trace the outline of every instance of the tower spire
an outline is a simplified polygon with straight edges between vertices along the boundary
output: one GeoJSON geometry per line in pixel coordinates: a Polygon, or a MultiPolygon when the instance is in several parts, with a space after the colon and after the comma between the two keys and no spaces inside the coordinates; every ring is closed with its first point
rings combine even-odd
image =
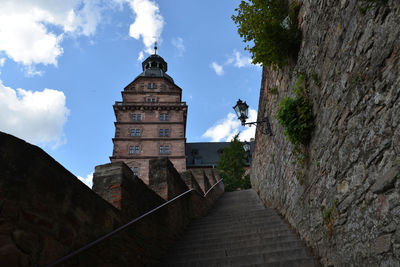
{"type": "Polygon", "coordinates": [[[154,48],[154,54],[157,55],[157,49],[158,49],[157,45],[157,41],[155,41],[154,48]]]}

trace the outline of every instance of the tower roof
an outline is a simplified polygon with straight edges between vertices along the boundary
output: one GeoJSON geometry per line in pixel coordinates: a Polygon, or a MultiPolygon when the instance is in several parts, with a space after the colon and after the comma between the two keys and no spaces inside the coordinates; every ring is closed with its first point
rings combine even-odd
{"type": "Polygon", "coordinates": [[[165,78],[171,82],[172,83],[174,83],[174,81],[167,73],[166,75],[167,69],[167,62],[160,56],[156,54],[152,54],[154,55],[151,55],[143,61],[142,66],[143,72],[135,78],[135,80],[139,78],[140,77],[150,77],[165,78]]]}

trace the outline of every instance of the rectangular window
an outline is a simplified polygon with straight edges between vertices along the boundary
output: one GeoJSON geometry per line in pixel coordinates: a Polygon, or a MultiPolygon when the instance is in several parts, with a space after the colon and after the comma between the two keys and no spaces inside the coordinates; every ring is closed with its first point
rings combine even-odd
{"type": "Polygon", "coordinates": [[[163,154],[164,149],[163,146],[160,146],[160,154],[163,154]]]}
{"type": "Polygon", "coordinates": [[[138,167],[134,167],[133,170],[134,175],[137,176],[138,176],[138,167]]]}
{"type": "Polygon", "coordinates": [[[135,129],[131,129],[131,134],[129,135],[134,136],[135,136],[135,129]]]}
{"type": "Polygon", "coordinates": [[[169,135],[169,129],[165,129],[164,132],[164,136],[168,137],[169,135]]]}
{"type": "Polygon", "coordinates": [[[137,114],[137,120],[140,121],[142,120],[142,118],[141,114],[137,114]]]}
{"type": "Polygon", "coordinates": [[[153,83],[153,88],[156,89],[157,87],[156,83],[153,83]]]}
{"type": "Polygon", "coordinates": [[[136,121],[136,114],[132,114],[132,120],[135,121],[136,121]]]}
{"type": "Polygon", "coordinates": [[[148,89],[149,89],[153,88],[151,87],[151,83],[148,83],[148,89]]]}
{"type": "Polygon", "coordinates": [[[138,154],[139,154],[139,146],[136,146],[135,149],[135,153],[138,154]]]}
{"type": "Polygon", "coordinates": [[[136,136],[140,136],[140,134],[141,136],[140,129],[136,129],[136,136]]]}
{"type": "Polygon", "coordinates": [[[160,121],[163,121],[164,119],[164,114],[160,114],[160,121]]]}
{"type": "Polygon", "coordinates": [[[163,135],[163,129],[160,129],[159,132],[159,136],[162,137],[163,135]]]}
{"type": "Polygon", "coordinates": [[[147,102],[150,103],[151,101],[150,97],[149,99],[148,97],[147,102]]]}
{"type": "Polygon", "coordinates": [[[167,114],[165,114],[165,121],[169,121],[169,115],[167,114]]]}
{"type": "Polygon", "coordinates": [[[170,154],[169,146],[167,144],[165,147],[165,154],[170,154]]]}
{"type": "Polygon", "coordinates": [[[155,99],[153,97],[151,101],[153,104],[155,101],[155,99]]]}
{"type": "Polygon", "coordinates": [[[129,153],[130,155],[134,154],[134,147],[133,146],[129,146],[129,153]]]}

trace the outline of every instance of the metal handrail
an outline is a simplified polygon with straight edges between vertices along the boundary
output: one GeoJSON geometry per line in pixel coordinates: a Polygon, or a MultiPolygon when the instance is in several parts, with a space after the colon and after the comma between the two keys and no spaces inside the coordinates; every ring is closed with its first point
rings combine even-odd
{"type": "Polygon", "coordinates": [[[203,195],[195,189],[191,189],[184,192],[170,200],[151,210],[123,225],[112,231],[80,248],[48,265],[46,266],[49,267],[55,266],[78,254],[89,248],[106,239],[121,231],[134,223],[151,214],[172,202],[176,200],[193,191],[197,193],[202,197],[205,198],[210,191],[224,179],[221,179],[215,183],[211,188],[207,190],[207,192],[203,195]]]}

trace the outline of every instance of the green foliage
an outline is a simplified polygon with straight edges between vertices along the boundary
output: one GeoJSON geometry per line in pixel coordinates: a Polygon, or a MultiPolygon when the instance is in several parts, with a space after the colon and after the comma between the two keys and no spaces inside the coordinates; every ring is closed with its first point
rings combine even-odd
{"type": "Polygon", "coordinates": [[[284,133],[287,138],[292,144],[297,145],[304,144],[302,145],[307,145],[311,138],[312,132],[314,128],[314,118],[312,110],[312,104],[306,97],[302,96],[297,96],[295,99],[287,97],[281,101],[279,106],[277,115],[279,124],[284,127],[284,133]]]}
{"type": "Polygon", "coordinates": [[[323,206],[320,207],[321,209],[322,218],[325,225],[329,226],[333,226],[334,218],[334,214],[336,210],[337,206],[337,198],[332,205],[332,206],[328,208],[325,211],[325,207],[323,206]]]}
{"type": "Polygon", "coordinates": [[[225,191],[233,191],[239,189],[246,189],[251,187],[249,174],[244,177],[245,171],[243,163],[246,158],[246,154],[243,148],[242,143],[238,140],[239,135],[236,135],[231,142],[229,146],[225,148],[218,161],[217,168],[220,172],[222,178],[224,179],[225,191]]]}
{"type": "Polygon", "coordinates": [[[315,163],[317,168],[320,168],[320,161],[318,161],[320,160],[316,161],[316,163],[315,163]]]}
{"type": "Polygon", "coordinates": [[[269,93],[273,95],[277,95],[278,93],[278,88],[276,87],[271,87],[273,88],[269,88],[268,91],[269,93]]]}
{"type": "Polygon", "coordinates": [[[304,80],[303,75],[299,75],[294,90],[296,94],[296,98],[287,97],[281,101],[278,107],[278,111],[277,116],[279,124],[284,127],[284,133],[287,138],[290,142],[296,146],[301,145],[307,145],[311,138],[312,132],[314,128],[314,118],[312,110],[312,105],[311,101],[307,98],[307,90],[303,88],[304,80]]]}
{"type": "Polygon", "coordinates": [[[313,73],[312,76],[311,75],[313,81],[315,85],[319,87],[321,86],[321,82],[318,77],[318,74],[317,73],[313,73]]]}
{"type": "Polygon", "coordinates": [[[233,21],[238,25],[238,34],[242,37],[244,42],[249,42],[253,41],[254,46],[247,45],[246,50],[250,51],[254,64],[259,63],[266,66],[276,65],[280,67],[287,65],[290,58],[296,58],[300,47],[300,43],[301,35],[297,23],[297,15],[295,3],[289,8],[286,0],[249,0],[249,2],[241,1],[240,6],[234,10],[238,13],[232,16],[233,21]]]}
{"type": "Polygon", "coordinates": [[[353,85],[359,85],[361,84],[363,79],[362,78],[362,73],[359,71],[355,73],[352,78],[351,83],[353,85]]]}

